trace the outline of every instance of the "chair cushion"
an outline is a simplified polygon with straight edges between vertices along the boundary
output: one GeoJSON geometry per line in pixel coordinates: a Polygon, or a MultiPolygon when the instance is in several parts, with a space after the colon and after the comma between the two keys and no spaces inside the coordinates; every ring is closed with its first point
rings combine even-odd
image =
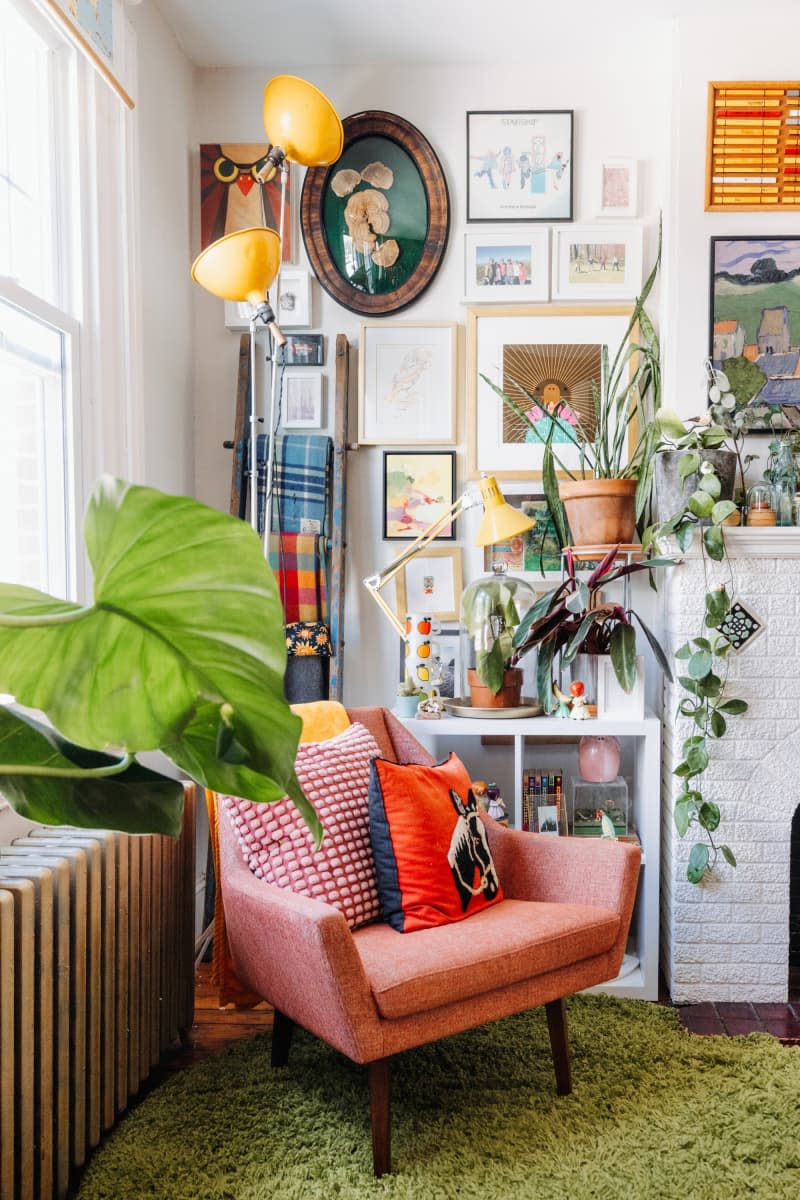
{"type": "Polygon", "coordinates": [[[369,980],[378,1009],[384,1018],[397,1019],[468,999],[609,952],[619,932],[620,915],[608,909],[586,905],[506,900],[484,910],[467,922],[422,930],[409,937],[402,937],[382,922],[359,930],[352,937],[369,980]]]}
{"type": "Polygon", "coordinates": [[[315,808],[325,829],[321,850],[314,851],[312,835],[289,797],[271,804],[258,804],[235,797],[226,796],[221,801],[233,824],[250,870],[268,883],[327,902],[341,910],[352,929],[379,917],[380,907],[368,823],[369,760],[379,752],[375,739],[357,722],[332,739],[298,746],[295,768],[302,789],[315,808]]]}
{"type": "Polygon", "coordinates": [[[369,792],[370,832],[384,919],[398,932],[410,932],[462,920],[503,899],[502,891],[490,853],[484,827],[471,791],[469,775],[457,756],[452,753],[445,762],[431,766],[419,764],[400,764],[376,757],[371,764],[369,792]]]}

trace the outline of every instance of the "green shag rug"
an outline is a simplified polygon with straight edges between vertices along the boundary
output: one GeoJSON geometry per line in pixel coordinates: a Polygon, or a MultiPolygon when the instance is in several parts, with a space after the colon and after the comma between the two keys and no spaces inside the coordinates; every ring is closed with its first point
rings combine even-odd
{"type": "Polygon", "coordinates": [[[766,1034],[735,1038],[692,1036],[683,1031],[673,1010],[642,1002],[583,995],[569,1001],[574,1093],[556,1097],[544,1010],[523,1014],[399,1055],[393,1079],[393,1174],[376,1181],[372,1175],[366,1072],[309,1035],[297,1032],[288,1068],[271,1069],[269,1036],[258,1035],[179,1075],[150,1094],[101,1145],[81,1179],[77,1200],[267,1200],[346,1200],[379,1197],[389,1200],[732,1200],[797,1200],[800,1195],[800,1048],[786,1048],[766,1034]]]}

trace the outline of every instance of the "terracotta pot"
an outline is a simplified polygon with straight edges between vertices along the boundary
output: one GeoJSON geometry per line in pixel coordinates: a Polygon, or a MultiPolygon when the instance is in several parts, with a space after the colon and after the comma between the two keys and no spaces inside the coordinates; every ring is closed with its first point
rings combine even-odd
{"type": "Polygon", "coordinates": [[[635,520],[635,502],[636,480],[628,479],[587,479],[559,482],[559,494],[565,508],[571,532],[573,546],[600,546],[633,543],[636,535],[635,520]]]}
{"type": "Polygon", "coordinates": [[[474,708],[501,708],[518,707],[521,702],[521,698],[523,679],[523,671],[519,668],[509,668],[505,670],[501,688],[495,695],[488,686],[481,682],[474,668],[468,668],[467,673],[467,679],[470,692],[471,703],[474,708]]]}

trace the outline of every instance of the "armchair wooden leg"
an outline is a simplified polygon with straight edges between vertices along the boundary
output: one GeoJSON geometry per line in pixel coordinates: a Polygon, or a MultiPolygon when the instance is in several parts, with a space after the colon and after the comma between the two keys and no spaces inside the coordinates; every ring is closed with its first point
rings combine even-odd
{"type": "Polygon", "coordinates": [[[290,1047],[295,1025],[293,1021],[275,1008],[274,1012],[271,1054],[271,1067],[277,1067],[286,1066],[288,1062],[290,1047]]]}
{"type": "Polygon", "coordinates": [[[385,1058],[368,1063],[368,1073],[370,1097],[373,1163],[374,1176],[380,1177],[391,1172],[390,1084],[391,1080],[390,1058],[385,1058]]]}
{"type": "Polygon", "coordinates": [[[550,1041],[556,1077],[557,1093],[561,1095],[569,1094],[572,1090],[570,1057],[565,1000],[561,998],[545,1005],[547,1017],[550,1041]]]}

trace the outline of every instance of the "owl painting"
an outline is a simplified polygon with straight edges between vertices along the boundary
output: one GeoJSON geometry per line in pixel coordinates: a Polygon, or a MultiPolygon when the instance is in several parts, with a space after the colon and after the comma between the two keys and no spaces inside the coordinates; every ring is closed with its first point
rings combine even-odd
{"type": "MultiPolygon", "coordinates": [[[[257,177],[266,160],[268,144],[226,144],[204,144],[200,145],[201,179],[201,250],[224,235],[246,227],[265,226],[279,231],[279,220],[281,184],[279,175],[267,183],[261,183],[257,177]]],[[[291,194],[291,174],[287,183],[284,220],[283,261],[292,261],[291,194]]]]}

